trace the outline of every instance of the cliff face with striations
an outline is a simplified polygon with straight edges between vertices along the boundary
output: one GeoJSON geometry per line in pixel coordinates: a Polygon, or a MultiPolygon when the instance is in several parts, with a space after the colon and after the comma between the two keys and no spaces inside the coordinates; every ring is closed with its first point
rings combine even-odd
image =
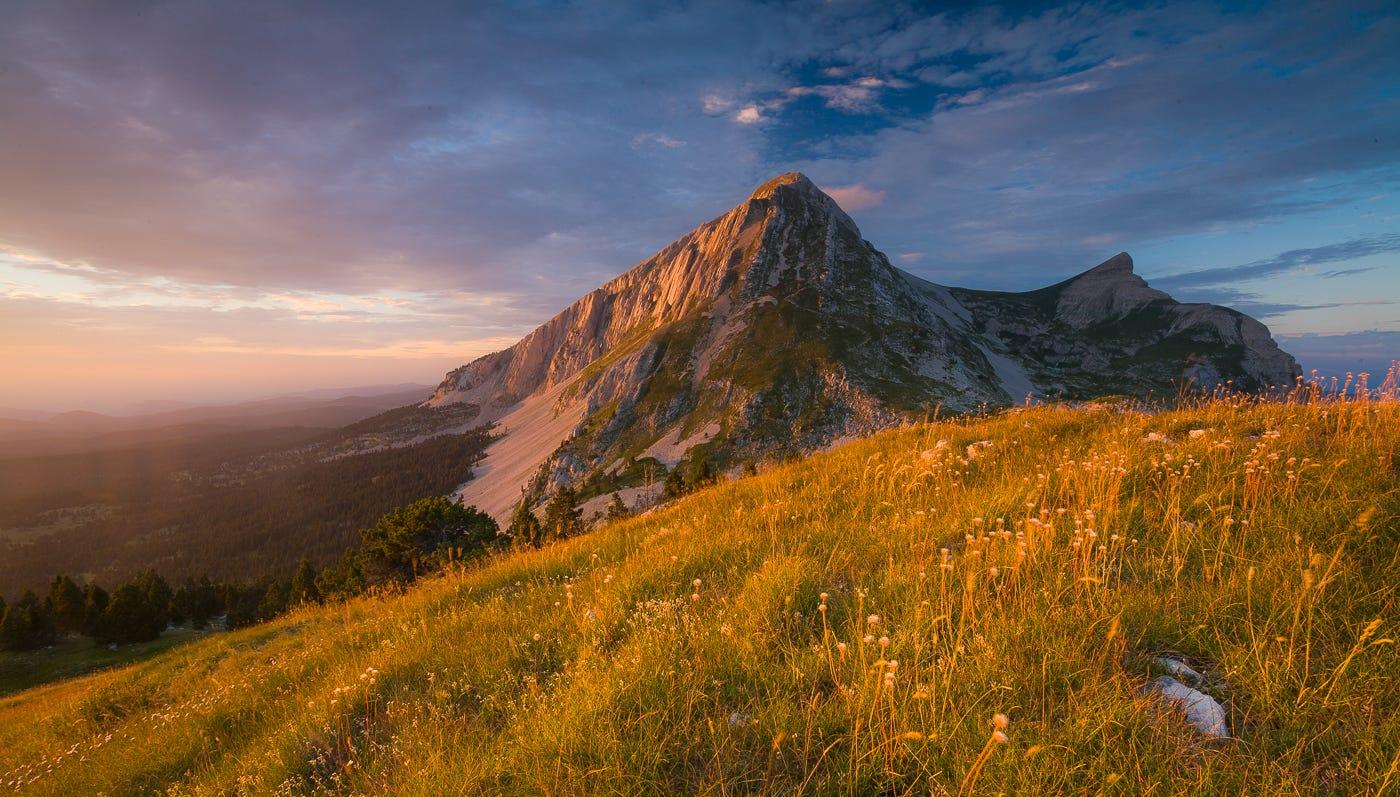
{"type": "Polygon", "coordinates": [[[793,172],[761,185],[746,201],[579,300],[510,348],[478,359],[448,374],[427,405],[472,403],[502,434],[461,494],[463,499],[503,518],[526,490],[536,498],[565,480],[592,492],[633,487],[704,458],[721,467],[809,450],[937,409],[956,411],[1020,402],[1028,395],[1079,398],[1108,393],[1173,394],[1184,379],[1208,386],[1229,378],[1243,389],[1290,383],[1299,368],[1257,321],[1222,307],[1179,304],[1135,275],[1126,253],[1059,285],[1023,294],[971,291],[934,285],[894,268],[835,203],[805,177],[793,172]]]}

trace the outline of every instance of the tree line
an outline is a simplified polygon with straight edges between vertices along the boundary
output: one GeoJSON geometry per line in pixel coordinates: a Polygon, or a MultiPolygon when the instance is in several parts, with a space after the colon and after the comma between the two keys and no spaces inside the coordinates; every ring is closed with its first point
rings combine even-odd
{"type": "Polygon", "coordinates": [[[43,599],[30,590],[9,605],[0,597],[0,649],[22,651],[50,645],[62,636],[78,634],[90,637],[98,644],[152,641],[173,624],[186,624],[202,630],[221,618],[224,627],[232,629],[270,620],[298,606],[351,597],[372,589],[394,585],[404,585],[456,563],[467,562],[510,544],[509,536],[501,533],[494,519],[473,507],[440,496],[422,499],[384,514],[375,524],[361,531],[359,544],[319,572],[304,557],[287,580],[266,576],[252,583],[212,581],[208,576],[189,577],[174,590],[156,570],[148,570],[110,591],[93,582],[81,586],[68,575],[55,576],[43,599]]]}
{"type": "MultiPolygon", "coordinates": [[[[0,596],[0,649],[22,651],[50,645],[63,636],[78,634],[90,637],[99,645],[151,641],[173,624],[203,629],[218,621],[228,630],[267,621],[299,606],[349,598],[390,585],[402,586],[451,566],[511,547],[534,547],[576,536],[588,530],[578,492],[564,484],[545,503],[541,518],[526,497],[518,504],[505,531],[485,512],[441,496],[424,498],[381,515],[374,524],[359,531],[359,542],[319,571],[304,556],[288,579],[266,575],[251,583],[211,580],[209,576],[188,577],[175,589],[153,568],[108,591],[94,581],[81,586],[68,575],[56,575],[42,599],[32,589],[8,605],[0,596]]],[[[668,479],[664,495],[669,499],[714,482],[718,474],[706,463],[676,479],[668,479]]],[[[632,514],[615,491],[602,517],[610,523],[632,514]]]]}
{"type": "Polygon", "coordinates": [[[105,584],[120,583],[151,567],[170,579],[206,572],[218,581],[255,580],[268,573],[286,577],[304,555],[314,563],[328,562],[356,544],[357,532],[390,509],[426,496],[447,494],[460,485],[491,439],[488,430],[480,429],[412,445],[271,470],[234,481],[220,481],[224,462],[250,456],[242,448],[236,457],[217,452],[198,460],[150,458],[146,449],[103,453],[85,466],[79,456],[0,461],[0,515],[13,520],[5,525],[45,524],[39,512],[68,507],[96,506],[105,510],[76,526],[54,525],[54,530],[33,540],[0,541],[0,593],[17,594],[26,588],[42,593],[46,585],[41,573],[84,572],[105,584]],[[40,476],[71,487],[27,499],[28,492],[7,486],[12,478],[38,481],[40,476]]]}

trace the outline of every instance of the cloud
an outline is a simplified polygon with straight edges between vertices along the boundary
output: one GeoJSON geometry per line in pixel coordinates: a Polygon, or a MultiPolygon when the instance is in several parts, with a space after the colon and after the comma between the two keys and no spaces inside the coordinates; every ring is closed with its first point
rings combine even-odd
{"type": "MultiPolygon", "coordinates": [[[[1345,233],[1292,234],[1290,240],[1375,239],[1394,229],[1400,172],[1400,107],[1394,96],[1400,17],[1387,2],[1262,4],[1236,11],[1205,3],[926,10],[885,4],[815,3],[802,9],[722,0],[704,7],[627,5],[456,5],[414,0],[395,6],[255,1],[237,4],[19,4],[7,9],[0,35],[0,290],[0,349],[35,334],[6,321],[44,306],[56,314],[45,328],[147,330],[173,341],[211,335],[265,347],[274,333],[318,349],[365,350],[397,341],[470,341],[523,332],[583,293],[741,200],[763,179],[794,168],[850,194],[838,200],[860,213],[864,235],[886,251],[916,254],[920,274],[948,283],[1016,290],[1050,283],[1114,251],[1194,235],[1204,262],[1232,263],[1206,237],[1275,224],[1302,224],[1324,212],[1356,217],[1345,233]]],[[[1277,277],[1325,264],[1317,251],[1306,264],[1243,263],[1277,277]]],[[[1262,290],[1251,300],[1267,311],[1300,300],[1262,290]]],[[[1341,260],[1320,276],[1378,279],[1341,260]]]]}
{"type": "Polygon", "coordinates": [[[1374,267],[1364,267],[1360,268],[1356,268],[1326,271],[1319,274],[1320,277],[1327,279],[1333,279],[1342,277],[1351,276],[1367,273],[1375,270],[1374,267]]]}
{"type": "MultiPolygon", "coordinates": [[[[931,111],[893,120],[892,124],[823,141],[818,152],[794,165],[828,183],[875,181],[888,192],[880,213],[863,216],[863,232],[884,248],[939,251],[922,273],[940,281],[974,280],[991,289],[1023,289],[1041,285],[1102,259],[1103,250],[1089,241],[1111,238],[1119,249],[1186,235],[1216,234],[1347,207],[1381,193],[1393,202],[1400,184],[1400,106],[1390,99],[1400,54],[1392,45],[1400,31],[1400,15],[1360,2],[1340,16],[1304,5],[1271,6],[1260,13],[1224,13],[1212,6],[1175,4],[1117,11],[1091,6],[1057,9],[1007,22],[996,16],[942,17],[949,51],[965,53],[977,84],[936,95],[931,111]]],[[[850,51],[864,69],[902,62],[898,48],[884,46],[897,32],[876,35],[850,51]]],[[[914,62],[925,55],[918,41],[903,41],[914,62]]]]}
{"type": "Polygon", "coordinates": [[[1400,331],[1369,330],[1350,333],[1325,335],[1314,334],[1283,336],[1277,338],[1280,345],[1299,360],[1306,374],[1315,369],[1324,377],[1335,376],[1341,378],[1347,373],[1367,372],[1372,376],[1371,385],[1378,385],[1394,362],[1400,361],[1400,331]]]}
{"type": "MultiPolygon", "coordinates": [[[[1204,269],[1154,278],[1154,284],[1166,287],[1184,287],[1218,285],[1265,278],[1285,273],[1303,270],[1322,264],[1353,260],[1374,255],[1400,252],[1400,234],[1370,236],[1316,247],[1290,250],[1270,258],[1239,265],[1204,269]]],[[[1368,268],[1327,271],[1320,276],[1334,278],[1368,272],[1368,268]]]]}
{"type": "Polygon", "coordinates": [[[703,109],[706,114],[717,114],[722,113],[730,108],[735,104],[733,99],[728,97],[716,94],[706,94],[701,99],[701,104],[703,109]]]}
{"type": "Polygon", "coordinates": [[[846,211],[851,212],[868,208],[876,207],[883,203],[885,195],[884,190],[874,190],[859,184],[833,187],[822,189],[846,211]]]}
{"type": "Polygon", "coordinates": [[[826,107],[843,111],[847,113],[869,113],[878,109],[878,100],[882,89],[899,88],[908,88],[911,84],[902,80],[866,76],[846,83],[803,86],[795,86],[788,89],[784,93],[786,100],[808,96],[817,96],[824,99],[826,107]]]}
{"type": "Polygon", "coordinates": [[[756,105],[747,105],[736,112],[733,117],[734,121],[746,125],[756,124],[763,121],[762,110],[756,105]]]}
{"type": "Polygon", "coordinates": [[[652,132],[638,134],[633,140],[634,146],[642,146],[651,144],[671,149],[678,148],[684,146],[686,142],[672,137],[662,133],[652,132]]]}

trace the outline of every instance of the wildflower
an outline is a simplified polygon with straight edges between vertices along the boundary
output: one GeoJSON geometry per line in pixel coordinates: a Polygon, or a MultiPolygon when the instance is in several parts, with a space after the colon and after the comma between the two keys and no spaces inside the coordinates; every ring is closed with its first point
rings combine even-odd
{"type": "Polygon", "coordinates": [[[1009,740],[1007,735],[1001,731],[994,731],[991,738],[998,744],[1006,744],[1009,740]]]}
{"type": "Polygon", "coordinates": [[[1187,433],[1191,439],[1197,439],[1204,436],[1206,433],[1206,429],[1192,429],[1187,433]]]}
{"type": "Polygon", "coordinates": [[[690,597],[692,602],[694,603],[699,601],[700,597],[699,593],[692,593],[690,597]]]}
{"type": "Polygon", "coordinates": [[[882,636],[879,640],[879,644],[881,648],[888,648],[890,644],[890,639],[886,636],[882,636]]]}
{"type": "Polygon", "coordinates": [[[994,728],[999,731],[1003,731],[1009,726],[1009,719],[1004,713],[995,713],[992,719],[994,728]]]}
{"type": "Polygon", "coordinates": [[[878,614],[872,614],[867,617],[867,625],[874,627],[879,626],[881,619],[878,614]]]}
{"type": "Polygon", "coordinates": [[[701,579],[697,578],[692,581],[693,586],[697,589],[701,587],[702,583],[701,579]]]}

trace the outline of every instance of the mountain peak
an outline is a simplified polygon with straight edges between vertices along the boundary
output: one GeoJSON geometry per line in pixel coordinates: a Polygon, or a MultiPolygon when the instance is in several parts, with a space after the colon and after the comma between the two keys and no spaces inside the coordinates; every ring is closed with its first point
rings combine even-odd
{"type": "Polygon", "coordinates": [[[850,228],[859,236],[855,223],[836,201],[802,173],[794,171],[781,174],[762,184],[754,190],[745,204],[740,206],[752,210],[755,206],[764,207],[775,205],[799,211],[797,217],[829,216],[841,225],[850,228]]]}
{"type": "Polygon", "coordinates": [[[818,187],[807,177],[802,173],[794,171],[781,174],[767,181],[755,189],[750,196],[750,201],[766,199],[770,198],[781,188],[789,186],[803,193],[822,193],[818,187]]]}
{"type": "Polygon", "coordinates": [[[1028,394],[1081,396],[1172,391],[1175,378],[1208,384],[1232,377],[1239,386],[1289,383],[1297,368],[1258,325],[1247,327],[1233,316],[1178,305],[1133,273],[1132,259],[1124,252],[1069,280],[1026,297],[940,288],[905,276],[868,242],[835,201],[802,173],[787,172],[758,185],[747,201],[690,232],[571,305],[510,348],[481,358],[449,373],[428,403],[432,406],[465,402],[478,407],[472,423],[493,423],[501,436],[459,496],[466,502],[503,519],[526,493],[531,504],[558,484],[604,477],[629,500],[659,488],[659,479],[696,449],[723,467],[775,452],[818,448],[836,439],[889,425],[935,406],[955,410],[1018,402],[1028,394]]]}
{"type": "Polygon", "coordinates": [[[1089,270],[1086,274],[1123,274],[1130,275],[1134,273],[1134,264],[1130,255],[1124,251],[1119,253],[1089,270]]]}

